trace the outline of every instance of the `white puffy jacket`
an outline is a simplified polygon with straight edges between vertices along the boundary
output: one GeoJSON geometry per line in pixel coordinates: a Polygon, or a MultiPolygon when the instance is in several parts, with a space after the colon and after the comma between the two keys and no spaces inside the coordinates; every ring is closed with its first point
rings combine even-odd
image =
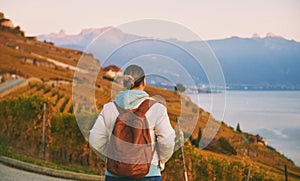
{"type": "MultiPolygon", "coordinates": [[[[170,124],[169,118],[165,106],[159,103],[155,103],[147,112],[145,116],[149,122],[151,139],[153,143],[157,140],[159,148],[159,157],[157,151],[154,151],[153,158],[151,164],[154,165],[159,165],[163,169],[165,164],[172,155],[175,143],[175,133],[173,129],[170,124]]],[[[110,101],[110,103],[105,104],[102,111],[98,117],[93,127],[90,131],[89,140],[90,145],[101,157],[106,162],[107,148],[107,143],[109,142],[112,131],[116,120],[119,113],[114,103],[110,101]]],[[[139,105],[133,108],[133,109],[138,107],[139,105]]]]}

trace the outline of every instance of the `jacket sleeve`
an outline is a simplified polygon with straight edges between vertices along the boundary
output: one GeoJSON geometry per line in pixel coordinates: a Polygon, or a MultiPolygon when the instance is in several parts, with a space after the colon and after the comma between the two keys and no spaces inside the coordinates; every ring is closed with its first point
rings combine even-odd
{"type": "Polygon", "coordinates": [[[95,151],[100,157],[102,159],[105,161],[106,161],[107,150],[107,146],[108,136],[107,130],[104,119],[103,112],[103,110],[98,117],[94,125],[90,131],[89,138],[89,142],[91,149],[95,151]]]}
{"type": "Polygon", "coordinates": [[[157,139],[158,145],[158,150],[159,158],[162,164],[166,163],[169,159],[172,156],[175,143],[175,132],[172,127],[170,123],[169,116],[168,118],[167,110],[164,106],[160,104],[160,112],[159,117],[155,124],[155,134],[157,139]]]}

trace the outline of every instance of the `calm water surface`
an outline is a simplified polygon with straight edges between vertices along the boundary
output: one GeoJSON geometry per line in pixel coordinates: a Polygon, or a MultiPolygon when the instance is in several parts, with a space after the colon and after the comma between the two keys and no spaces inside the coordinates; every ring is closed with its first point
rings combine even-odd
{"type": "Polygon", "coordinates": [[[236,128],[237,123],[240,123],[241,129],[254,134],[259,134],[265,137],[270,145],[288,157],[295,161],[297,165],[300,165],[300,91],[227,91],[226,93],[214,94],[207,94],[189,95],[194,102],[207,111],[212,113],[213,116],[219,120],[222,120],[229,125],[236,128]]]}

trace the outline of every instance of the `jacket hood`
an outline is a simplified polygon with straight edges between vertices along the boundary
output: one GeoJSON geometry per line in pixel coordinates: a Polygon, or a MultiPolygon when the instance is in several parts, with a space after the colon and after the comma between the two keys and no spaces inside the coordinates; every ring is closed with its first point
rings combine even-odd
{"type": "Polygon", "coordinates": [[[119,106],[124,109],[131,109],[135,107],[148,97],[150,96],[144,91],[142,90],[124,90],[126,91],[121,91],[117,96],[115,100],[115,101],[118,105],[119,106]]]}

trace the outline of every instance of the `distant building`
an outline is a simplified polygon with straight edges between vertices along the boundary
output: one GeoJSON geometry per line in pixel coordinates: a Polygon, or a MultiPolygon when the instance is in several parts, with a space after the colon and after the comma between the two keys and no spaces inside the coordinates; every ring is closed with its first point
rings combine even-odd
{"type": "Polygon", "coordinates": [[[13,30],[14,27],[10,19],[6,19],[4,18],[0,20],[0,25],[6,27],[12,28],[13,30]]]}
{"type": "Polygon", "coordinates": [[[112,65],[105,67],[104,69],[103,67],[104,76],[110,78],[114,79],[117,75],[120,71],[121,73],[121,68],[117,66],[113,65],[112,65]]]}
{"type": "Polygon", "coordinates": [[[263,146],[267,146],[267,140],[261,136],[260,135],[256,135],[256,143],[259,145],[263,146]]]}
{"type": "Polygon", "coordinates": [[[8,80],[17,79],[22,77],[18,75],[13,73],[4,73],[0,75],[0,82],[4,82],[8,80]]]}
{"type": "Polygon", "coordinates": [[[39,39],[35,36],[27,36],[26,38],[29,40],[37,41],[39,39]]]}
{"type": "Polygon", "coordinates": [[[260,142],[263,146],[267,146],[267,140],[263,138],[260,142]]]}
{"type": "Polygon", "coordinates": [[[0,12],[0,20],[4,18],[4,13],[0,12]]]}

